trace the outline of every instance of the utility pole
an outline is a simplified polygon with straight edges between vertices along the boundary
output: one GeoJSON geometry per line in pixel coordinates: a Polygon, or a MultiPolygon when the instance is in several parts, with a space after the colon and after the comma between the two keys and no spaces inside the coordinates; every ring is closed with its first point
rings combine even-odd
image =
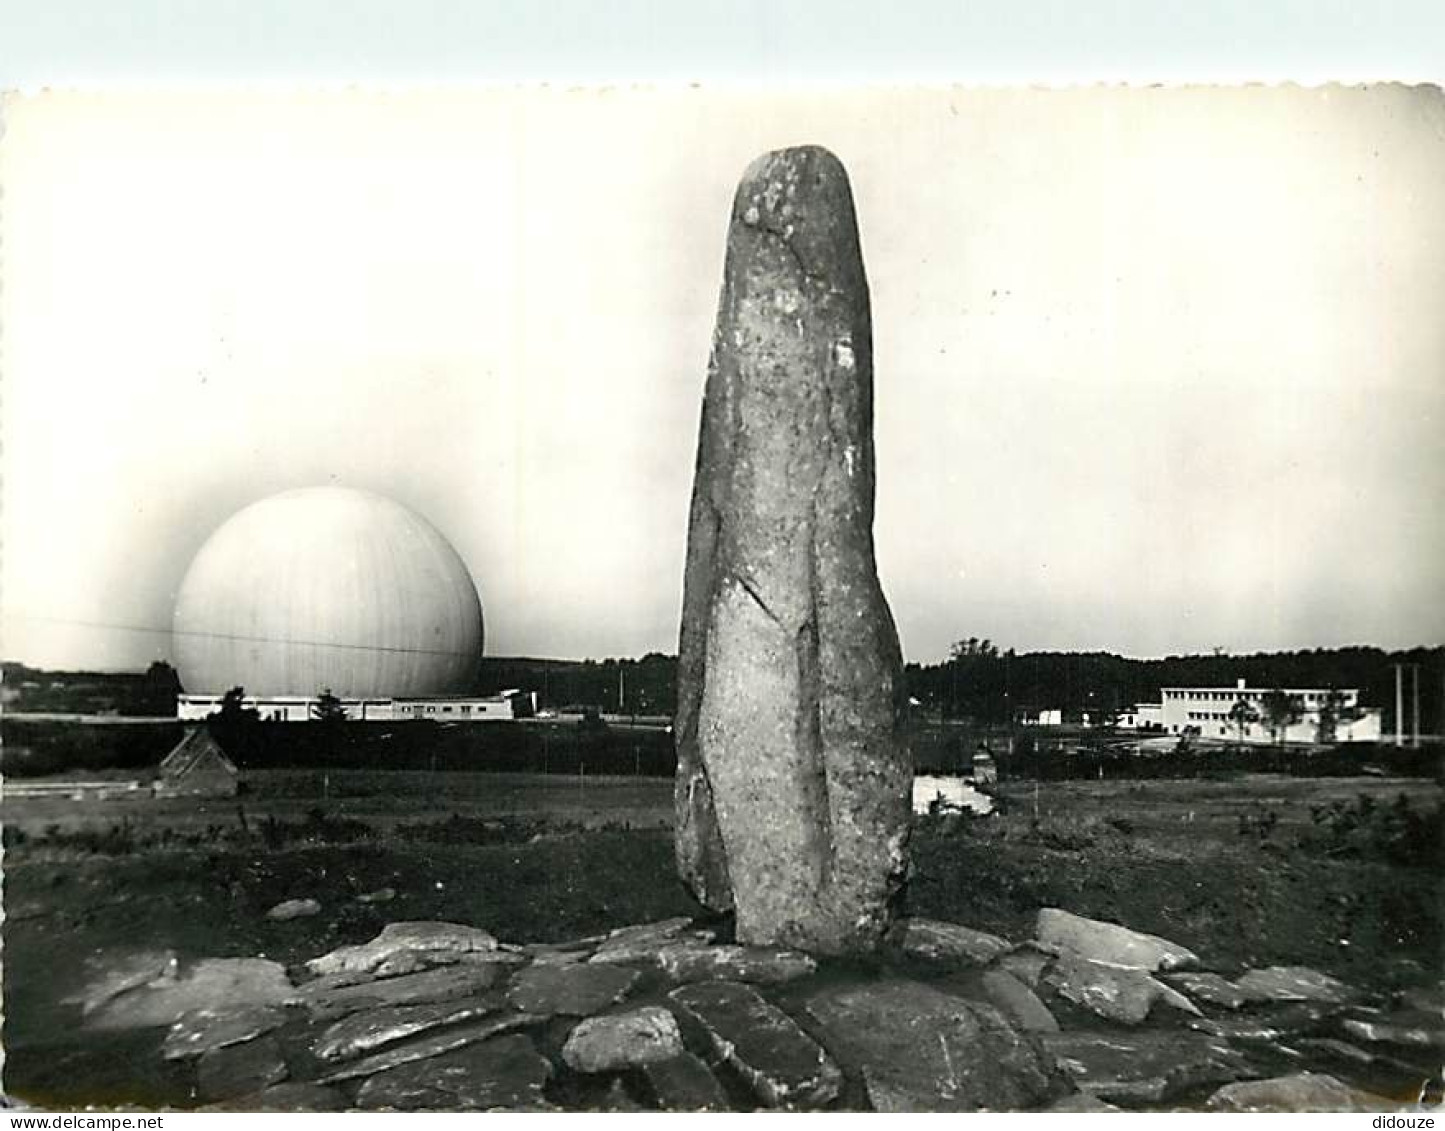
{"type": "Polygon", "coordinates": [[[1412,748],[1418,748],[1420,744],[1420,702],[1419,679],[1419,664],[1412,664],[1412,692],[1413,696],[1412,715],[1412,748]]]}
{"type": "Polygon", "coordinates": [[[1393,665],[1396,675],[1395,718],[1395,744],[1397,748],[1403,746],[1403,716],[1404,712],[1403,695],[1403,665],[1398,663],[1393,665]]]}

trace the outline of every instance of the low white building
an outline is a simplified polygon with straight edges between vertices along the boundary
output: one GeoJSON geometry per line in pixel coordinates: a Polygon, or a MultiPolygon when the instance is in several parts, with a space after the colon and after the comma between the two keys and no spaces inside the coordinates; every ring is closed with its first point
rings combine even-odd
{"type": "MultiPolygon", "coordinates": [[[[348,721],[427,720],[441,722],[505,721],[533,717],[536,712],[536,693],[508,690],[492,696],[444,696],[389,698],[340,699],[348,721]]],[[[243,707],[257,712],[263,721],[304,722],[316,719],[319,698],[315,696],[248,696],[242,700],[243,707]]],[[[202,720],[222,709],[222,695],[182,695],[177,696],[177,718],[190,720],[202,720]]]]}
{"type": "MultiPolygon", "coordinates": [[[[1164,730],[1170,734],[1273,742],[1277,736],[1268,721],[1265,704],[1273,689],[1248,687],[1245,680],[1239,679],[1235,687],[1168,687],[1161,689],[1159,720],[1164,730]],[[1253,718],[1242,727],[1230,717],[1236,703],[1247,702],[1253,718]]],[[[1359,689],[1287,688],[1282,691],[1296,702],[1298,719],[1284,728],[1281,738],[1286,742],[1312,743],[1319,740],[1321,712],[1333,694],[1337,716],[1334,741],[1379,741],[1382,730],[1380,709],[1359,707],[1359,689]]],[[[1145,704],[1135,708],[1136,718],[1142,709],[1154,706],[1145,704]]]]}
{"type": "Polygon", "coordinates": [[[1117,726],[1122,729],[1153,730],[1163,729],[1164,724],[1163,703],[1142,703],[1134,705],[1119,712],[1117,726]]]}

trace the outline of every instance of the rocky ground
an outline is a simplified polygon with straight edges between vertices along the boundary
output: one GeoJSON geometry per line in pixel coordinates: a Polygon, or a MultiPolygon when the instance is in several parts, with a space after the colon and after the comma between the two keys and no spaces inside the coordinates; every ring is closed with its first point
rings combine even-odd
{"type": "MultiPolygon", "coordinates": [[[[367,942],[339,947],[290,968],[264,958],[212,958],[184,963],[167,950],[113,951],[94,961],[73,1001],[85,1027],[150,1060],[152,1081],[177,1106],[225,1110],[709,1110],[810,1109],[882,1111],[1194,1109],[1375,1111],[1439,1101],[1439,1067],[1445,1055],[1444,999],[1439,984],[1386,993],[1365,991],[1307,967],[1273,966],[1225,977],[1204,957],[1165,939],[1047,907],[1038,913],[1032,937],[1015,940],[934,919],[907,919],[888,953],[866,964],[820,963],[800,953],[732,945],[717,925],[679,917],[561,943],[507,944],[480,927],[436,921],[393,921],[367,942]]],[[[297,899],[272,908],[273,920],[306,919],[317,908],[297,899]]]]}

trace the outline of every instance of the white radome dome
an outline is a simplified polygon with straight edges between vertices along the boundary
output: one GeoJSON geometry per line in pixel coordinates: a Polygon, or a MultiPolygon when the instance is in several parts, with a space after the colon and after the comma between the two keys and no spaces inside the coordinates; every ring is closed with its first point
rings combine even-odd
{"type": "Polygon", "coordinates": [[[188,694],[219,694],[237,685],[258,696],[313,695],[326,688],[344,699],[470,692],[484,644],[483,610],[468,569],[446,539],[422,517],[381,495],[352,489],[325,487],[288,491],[247,506],[222,525],[198,552],[180,587],[173,621],[174,649],[181,683],[188,694]]]}

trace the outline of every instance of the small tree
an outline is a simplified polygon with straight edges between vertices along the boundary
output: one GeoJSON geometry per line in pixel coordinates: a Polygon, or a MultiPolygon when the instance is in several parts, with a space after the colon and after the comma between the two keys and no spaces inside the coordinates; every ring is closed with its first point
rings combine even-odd
{"type": "Polygon", "coordinates": [[[338,723],[346,721],[347,714],[341,699],[333,694],[329,687],[321,691],[311,709],[312,718],[323,723],[338,723]]]}
{"type": "Polygon", "coordinates": [[[1321,744],[1331,744],[1336,741],[1338,724],[1344,712],[1344,696],[1337,689],[1331,688],[1325,694],[1319,708],[1316,727],[1316,739],[1321,744]]]}
{"type": "Polygon", "coordinates": [[[1300,721],[1303,716],[1303,704],[1298,696],[1291,696],[1279,687],[1265,694],[1262,703],[1264,721],[1273,734],[1276,744],[1280,744],[1288,727],[1300,721]]]}
{"type": "Polygon", "coordinates": [[[225,729],[250,724],[259,721],[259,711],[253,708],[248,708],[244,706],[245,692],[243,687],[237,686],[230,689],[223,694],[220,709],[207,717],[207,722],[225,729]]]}
{"type": "Polygon", "coordinates": [[[1245,698],[1239,698],[1229,711],[1229,719],[1237,729],[1239,741],[1243,743],[1249,726],[1259,721],[1260,717],[1258,710],[1245,698]]]}

